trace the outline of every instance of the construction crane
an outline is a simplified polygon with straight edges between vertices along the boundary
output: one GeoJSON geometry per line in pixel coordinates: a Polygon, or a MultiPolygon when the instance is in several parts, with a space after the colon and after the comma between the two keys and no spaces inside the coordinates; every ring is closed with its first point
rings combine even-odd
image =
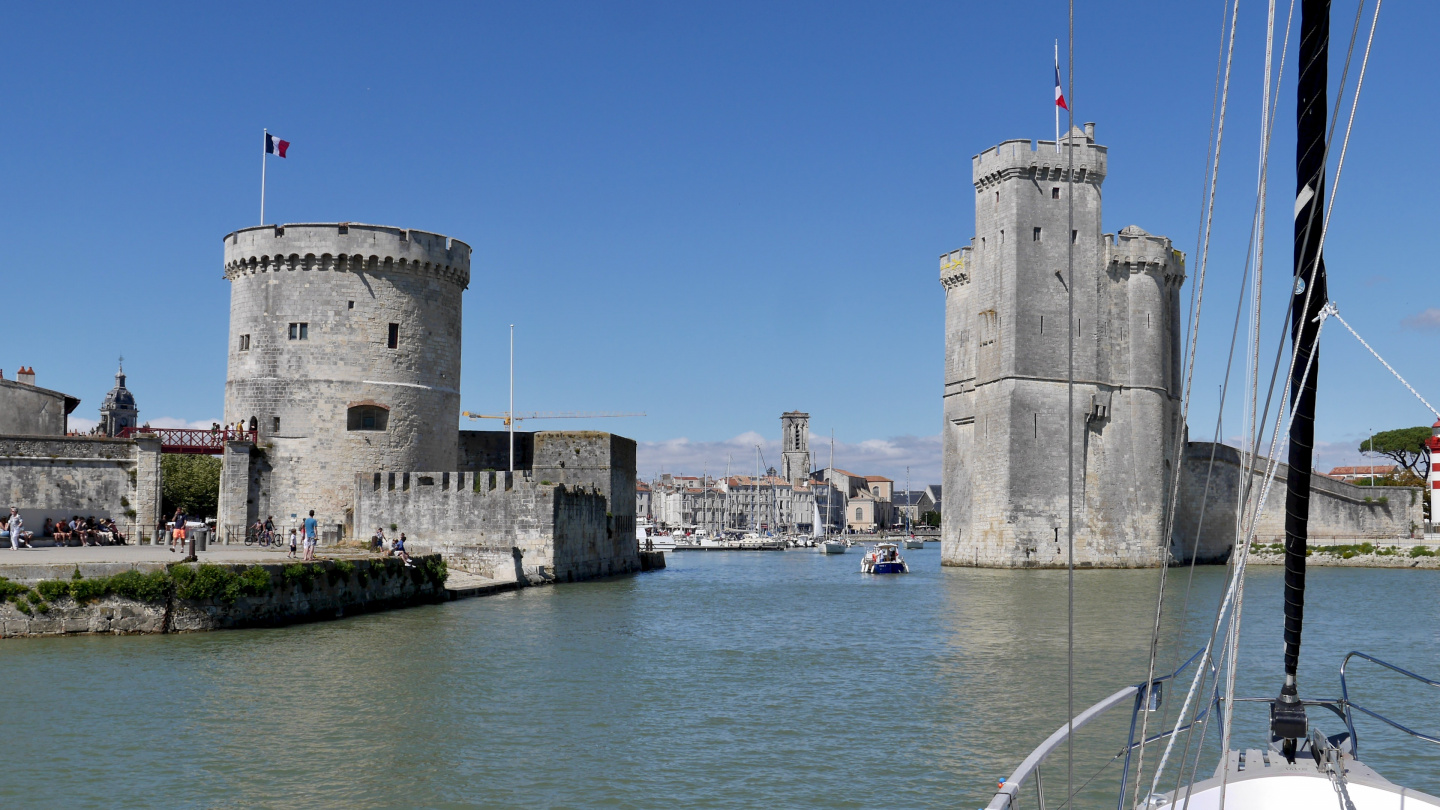
{"type": "Polygon", "coordinates": [[[461,414],[469,419],[501,419],[510,432],[509,453],[510,472],[514,472],[514,423],[522,420],[541,419],[577,419],[602,418],[643,417],[647,415],[642,412],[595,412],[561,411],[525,412],[512,415],[508,413],[500,414],[479,414],[466,411],[461,414]]]}
{"type": "MultiPolygon", "coordinates": [[[[577,419],[602,418],[643,417],[647,415],[642,412],[612,412],[544,411],[542,412],[528,412],[518,413],[513,416],[513,421],[518,421],[534,419],[577,419]]],[[[471,419],[503,419],[506,426],[512,425],[512,416],[508,414],[481,414],[473,413],[466,411],[462,415],[471,419]]]]}

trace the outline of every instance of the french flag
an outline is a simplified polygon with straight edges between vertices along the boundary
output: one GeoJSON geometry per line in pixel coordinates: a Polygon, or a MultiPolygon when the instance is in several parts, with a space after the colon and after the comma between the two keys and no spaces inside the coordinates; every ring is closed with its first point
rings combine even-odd
{"type": "MultiPolygon", "coordinates": [[[[265,135],[265,152],[268,154],[274,154],[281,158],[285,158],[290,142],[275,137],[267,132],[265,135]]],[[[1057,93],[1059,92],[1058,85],[1058,71],[1057,74],[1057,93]]]]}
{"type": "Polygon", "coordinates": [[[1058,67],[1058,52],[1055,67],[1055,105],[1060,108],[1069,110],[1067,103],[1063,94],[1058,67]]]}

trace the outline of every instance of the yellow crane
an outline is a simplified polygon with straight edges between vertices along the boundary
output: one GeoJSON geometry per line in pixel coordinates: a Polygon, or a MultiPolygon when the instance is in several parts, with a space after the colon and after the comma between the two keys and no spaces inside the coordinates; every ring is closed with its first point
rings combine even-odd
{"type": "Polygon", "coordinates": [[[643,417],[647,415],[642,412],[603,412],[557,411],[527,412],[518,413],[512,416],[508,413],[496,414],[480,414],[466,411],[461,414],[469,419],[502,419],[507,427],[514,421],[537,419],[577,419],[602,418],[643,417]]]}

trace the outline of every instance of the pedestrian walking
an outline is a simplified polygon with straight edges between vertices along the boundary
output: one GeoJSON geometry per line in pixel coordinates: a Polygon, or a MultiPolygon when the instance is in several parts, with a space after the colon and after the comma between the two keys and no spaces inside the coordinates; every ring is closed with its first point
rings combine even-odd
{"type": "Polygon", "coordinates": [[[297,552],[297,528],[291,527],[289,531],[289,552],[288,557],[294,559],[297,552]]]}
{"type": "Polygon", "coordinates": [[[185,548],[186,530],[185,526],[186,516],[181,509],[177,507],[173,519],[173,528],[171,534],[171,540],[169,549],[173,554],[177,542],[180,547],[183,554],[185,548]]]}
{"type": "Polygon", "coordinates": [[[313,561],[315,558],[315,548],[317,540],[316,534],[317,530],[317,522],[314,517],[314,510],[310,510],[307,518],[303,521],[304,535],[304,561],[313,561]]]}
{"type": "Polygon", "coordinates": [[[12,506],[10,509],[10,515],[8,523],[9,534],[12,548],[18,550],[23,542],[25,547],[31,547],[22,535],[23,527],[23,520],[20,516],[17,508],[12,506]]]}

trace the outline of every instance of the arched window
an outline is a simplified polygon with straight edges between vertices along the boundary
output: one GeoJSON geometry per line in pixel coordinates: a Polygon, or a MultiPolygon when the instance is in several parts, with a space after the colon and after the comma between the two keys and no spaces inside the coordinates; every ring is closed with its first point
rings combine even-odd
{"type": "Polygon", "coordinates": [[[858,521],[863,519],[863,510],[861,507],[857,507],[856,511],[855,518],[858,521]]]}
{"type": "Polygon", "coordinates": [[[356,403],[347,408],[347,431],[385,431],[388,423],[388,407],[371,401],[356,403]]]}

